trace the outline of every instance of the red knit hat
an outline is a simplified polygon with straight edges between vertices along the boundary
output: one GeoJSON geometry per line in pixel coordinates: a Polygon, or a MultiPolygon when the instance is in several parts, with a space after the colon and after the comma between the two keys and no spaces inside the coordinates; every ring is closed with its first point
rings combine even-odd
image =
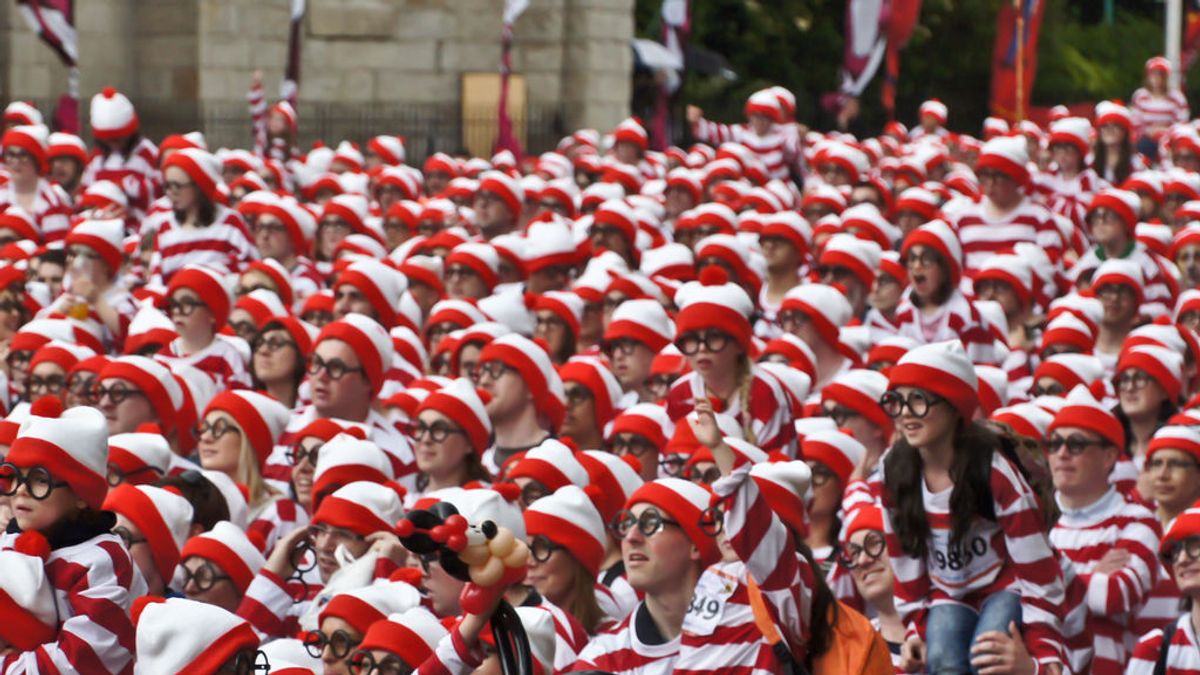
{"type": "Polygon", "coordinates": [[[847,520],[846,524],[843,529],[842,536],[843,541],[849,541],[852,535],[859,531],[870,530],[884,532],[882,512],[876,505],[863,505],[853,510],[847,520]]]}
{"type": "Polygon", "coordinates": [[[705,512],[716,504],[716,496],[705,486],[677,478],[663,478],[644,484],[626,501],[625,508],[630,508],[639,503],[649,504],[659,509],[665,515],[679,523],[682,530],[699,550],[701,555],[701,564],[706,567],[720,559],[720,555],[715,539],[702,529],[702,521],[707,517],[705,512]]]}
{"type": "Polygon", "coordinates": [[[1141,269],[1137,263],[1127,259],[1115,259],[1111,258],[1104,261],[1096,270],[1092,278],[1091,289],[1100,289],[1103,285],[1111,284],[1129,286],[1134,292],[1140,305],[1144,300],[1144,279],[1141,269]]]}
{"type": "Polygon", "coordinates": [[[1029,179],[1027,166],[1028,156],[1025,138],[1018,136],[1000,136],[985,142],[974,170],[978,172],[987,169],[992,169],[1003,173],[1011,178],[1020,185],[1024,185],[1029,179]]]}
{"type": "Polygon", "coordinates": [[[947,399],[964,419],[970,420],[979,404],[977,374],[960,341],[955,340],[919,346],[907,352],[889,372],[889,390],[905,386],[926,390],[947,399]]]}
{"type": "Polygon", "coordinates": [[[448,385],[428,395],[421,403],[417,410],[417,414],[426,410],[432,410],[445,416],[463,429],[475,452],[480,455],[489,447],[492,426],[483,401],[470,381],[460,378],[448,385]]]}
{"type": "Polygon", "coordinates": [[[400,494],[394,485],[365,481],[347,483],[322,499],[312,518],[312,524],[325,524],[349,530],[365,537],[378,532],[391,532],[395,525],[404,515],[400,494]]]}
{"type": "Polygon", "coordinates": [[[590,484],[596,488],[596,494],[592,496],[604,523],[609,523],[620,510],[626,501],[644,482],[640,475],[640,462],[631,457],[618,457],[610,452],[597,450],[588,450],[576,454],[576,458],[587,471],[590,484]]]}
{"type": "Polygon", "coordinates": [[[1115,371],[1118,376],[1127,369],[1139,369],[1147,374],[1162,387],[1171,401],[1179,400],[1183,383],[1183,357],[1177,352],[1167,348],[1151,345],[1138,345],[1122,350],[1115,371]]]}
{"type": "MultiPolygon", "coordinates": [[[[566,485],[532,503],[524,512],[527,537],[531,538],[538,535],[544,536],[554,543],[563,547],[593,575],[597,575],[604,561],[607,532],[601,514],[587,491],[574,485],[566,485]]],[[[592,493],[598,492],[593,488],[592,493]]]]}
{"type": "Polygon", "coordinates": [[[210,412],[219,411],[229,414],[239,426],[257,456],[260,468],[265,464],[277,441],[287,425],[290,415],[288,408],[271,396],[250,390],[234,390],[220,393],[209,402],[202,417],[206,417],[210,412]]]}
{"type": "Polygon", "coordinates": [[[818,333],[827,344],[834,346],[838,345],[840,329],[850,321],[854,310],[845,295],[837,289],[824,284],[806,283],[794,287],[785,294],[780,312],[799,311],[806,315],[813,323],[818,333]]]}
{"type": "Polygon", "coordinates": [[[916,245],[921,245],[934,250],[946,260],[950,273],[950,282],[952,286],[957,286],[961,280],[962,274],[963,257],[961,244],[953,229],[944,221],[936,220],[925,224],[910,232],[904,241],[901,251],[902,257],[906,258],[912,247],[916,245]]]}
{"type": "Polygon", "coordinates": [[[622,339],[632,339],[643,344],[652,351],[657,352],[671,342],[675,335],[675,327],[660,302],[650,299],[634,299],[625,301],[613,311],[610,323],[605,331],[604,340],[610,342],[622,339]]]}
{"type": "Polygon", "coordinates": [[[1146,450],[1145,461],[1149,461],[1153,454],[1159,450],[1169,449],[1187,453],[1200,462],[1200,430],[1193,426],[1169,425],[1160,428],[1153,436],[1146,450]]]}
{"type": "Polygon", "coordinates": [[[105,87],[101,92],[92,97],[90,104],[90,120],[93,136],[98,139],[109,140],[128,136],[138,130],[138,118],[130,99],[112,87],[105,87]]]}
{"type": "Polygon", "coordinates": [[[480,175],[478,192],[490,192],[503,201],[514,217],[518,217],[522,214],[525,197],[525,191],[517,180],[506,174],[498,171],[487,171],[480,175]]]}
{"type": "Polygon", "coordinates": [[[222,179],[222,163],[215,155],[200,149],[187,148],[172,152],[163,163],[162,169],[165,173],[167,168],[176,167],[184,171],[195,184],[198,189],[213,203],[224,203],[228,200],[225,195],[226,188],[222,179]]]}
{"type": "Polygon", "coordinates": [[[136,652],[139,672],[172,673],[214,673],[241,652],[256,649],[260,643],[259,637],[248,621],[216,605],[182,598],[161,599],[154,596],[145,596],[136,600],[131,613],[136,627],[136,652]]]}
{"type": "MultiPolygon", "coordinates": [[[[384,484],[394,479],[395,471],[389,455],[375,443],[362,439],[351,433],[340,433],[325,443],[314,470],[312,491],[314,502],[341,486],[359,481],[370,481],[384,484]]],[[[312,433],[296,436],[301,438],[312,433]]]]}
{"type": "Polygon", "coordinates": [[[190,502],[174,491],[147,485],[136,486],[123,484],[111,489],[103,503],[102,509],[122,515],[140,530],[151,550],[154,564],[162,581],[169,583],[180,560],[180,550],[188,538],[193,516],[193,508],[190,502]]]}
{"type": "Polygon", "coordinates": [[[1053,421],[1047,429],[1047,435],[1059,428],[1068,427],[1080,428],[1096,433],[1117,447],[1124,449],[1126,436],[1124,429],[1115,415],[1097,401],[1086,387],[1077,386],[1068,393],[1065,405],[1056,413],[1053,421]]]}
{"type": "Polygon", "coordinates": [[[817,263],[821,266],[840,266],[849,269],[865,287],[870,288],[874,282],[880,263],[882,250],[877,243],[848,234],[834,234],[826,242],[817,263]]]}
{"type": "Polygon", "coordinates": [[[59,617],[54,587],[46,573],[45,567],[51,548],[42,533],[30,529],[17,536],[11,548],[0,552],[0,639],[21,651],[33,652],[40,645],[52,642],[57,638],[59,617]]]}

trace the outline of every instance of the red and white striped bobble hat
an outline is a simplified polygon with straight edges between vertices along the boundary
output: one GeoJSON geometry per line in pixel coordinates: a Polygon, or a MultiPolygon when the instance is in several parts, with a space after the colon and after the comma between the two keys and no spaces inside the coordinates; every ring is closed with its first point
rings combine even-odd
{"type": "Polygon", "coordinates": [[[480,242],[468,242],[459,245],[452,249],[445,262],[447,268],[456,264],[463,265],[476,273],[484,282],[489,291],[499,283],[498,271],[499,267],[499,255],[493,246],[480,242]]]}
{"type": "Polygon", "coordinates": [[[839,330],[848,323],[853,314],[853,309],[845,295],[837,289],[823,284],[807,283],[795,287],[786,293],[781,308],[781,312],[796,310],[803,312],[815,324],[819,334],[831,346],[837,345],[839,330]]]}
{"type": "Polygon", "coordinates": [[[607,538],[605,523],[598,509],[587,492],[574,485],[566,485],[530,504],[524,512],[527,537],[542,535],[554,543],[563,547],[593,575],[598,574],[605,557],[607,538]]]}
{"type": "Polygon", "coordinates": [[[1070,345],[1078,349],[1081,353],[1090,354],[1094,348],[1095,340],[1095,330],[1072,312],[1064,312],[1049,322],[1043,332],[1038,351],[1043,351],[1052,345],[1061,344],[1070,345]]]}
{"type": "Polygon", "coordinates": [[[1161,386],[1172,401],[1177,400],[1181,393],[1183,382],[1183,357],[1179,352],[1163,347],[1152,345],[1137,345],[1122,350],[1115,371],[1118,375],[1126,370],[1135,368],[1143,371],[1161,386]]]}
{"type": "Polygon", "coordinates": [[[381,483],[393,480],[395,476],[391,461],[386,452],[373,442],[365,440],[343,433],[335,436],[323,446],[314,471],[312,493],[316,499],[338,487],[357,481],[371,481],[381,483]]]}
{"type": "Polygon", "coordinates": [[[975,168],[976,172],[986,169],[992,169],[1003,173],[1011,178],[1020,185],[1024,185],[1029,179],[1029,173],[1027,167],[1029,161],[1026,142],[1023,137],[1001,136],[989,140],[984,144],[975,168]]]}
{"type": "Polygon", "coordinates": [[[193,517],[193,507],[189,501],[174,491],[148,485],[135,486],[124,483],[111,490],[103,503],[103,509],[123,516],[140,530],[152,554],[153,562],[162,580],[169,583],[180,559],[180,552],[188,537],[193,517]]]}
{"type": "Polygon", "coordinates": [[[865,369],[851,369],[840,374],[827,384],[821,391],[821,402],[830,401],[855,411],[887,433],[893,430],[893,420],[884,413],[879,401],[888,388],[888,378],[879,372],[865,369]]]}
{"type": "Polygon", "coordinates": [[[1050,137],[1049,141],[1051,145],[1062,143],[1069,144],[1075,147],[1080,151],[1081,155],[1085,155],[1090,151],[1092,128],[1090,121],[1083,117],[1066,117],[1050,124],[1050,137]]]}
{"type": "Polygon", "coordinates": [[[754,303],[742,287],[729,281],[723,269],[715,265],[704,268],[699,282],[688,282],[676,293],[675,300],[680,309],[675,321],[676,335],[709,328],[718,328],[731,334],[746,353],[751,353],[752,328],[750,324],[750,317],[754,310],[754,303]]]}
{"type": "Polygon", "coordinates": [[[875,241],[862,239],[850,234],[840,233],[834,235],[827,240],[819,259],[819,265],[834,265],[846,267],[868,288],[874,283],[883,250],[875,241]]]}
{"type": "Polygon", "coordinates": [[[576,457],[574,450],[556,439],[546,439],[539,445],[528,451],[513,467],[509,474],[510,479],[522,477],[537,481],[552,491],[566,485],[585,486],[589,484],[588,473],[576,457]]]}
{"type": "Polygon", "coordinates": [[[312,519],[312,524],[325,524],[349,530],[365,537],[380,531],[390,532],[404,515],[400,495],[395,486],[369,481],[358,481],[346,484],[321,500],[312,519]]]}
{"type": "Polygon", "coordinates": [[[400,165],[404,163],[406,158],[404,140],[401,136],[385,135],[377,135],[368,141],[368,148],[382,159],[385,165],[400,165]]]}
{"type": "Polygon", "coordinates": [[[1145,458],[1147,462],[1155,452],[1166,449],[1179,451],[1190,455],[1200,462],[1200,429],[1194,426],[1185,426],[1174,424],[1161,427],[1154,434],[1147,448],[1145,458]]]}
{"type": "Polygon", "coordinates": [[[231,577],[233,582],[240,592],[244,592],[266,561],[262,553],[249,538],[242,528],[229,521],[220,521],[209,531],[196,535],[188,540],[181,551],[180,560],[185,561],[191,557],[199,557],[212,561],[231,577]]]}
{"type": "Polygon", "coordinates": [[[706,532],[702,526],[703,514],[717,502],[716,496],[708,487],[678,478],[661,478],[644,484],[626,501],[625,508],[631,508],[640,503],[649,504],[659,509],[663,514],[679,523],[681,528],[701,553],[701,565],[706,566],[715,562],[721,557],[715,539],[706,532]]]}
{"type": "Polygon", "coordinates": [[[1122,285],[1130,287],[1135,293],[1139,304],[1144,301],[1144,278],[1140,266],[1131,260],[1110,258],[1101,263],[1095,272],[1092,279],[1091,288],[1097,290],[1108,284],[1122,285]]]}
{"type": "Polygon", "coordinates": [[[1012,254],[998,254],[986,258],[973,278],[973,284],[978,285],[981,280],[1003,281],[1011,286],[1020,300],[1027,306],[1032,300],[1034,271],[1025,258],[1012,254]]]}
{"type": "Polygon", "coordinates": [[[1125,448],[1125,432],[1121,423],[1113,413],[1097,401],[1085,386],[1077,386],[1068,393],[1063,406],[1055,415],[1054,419],[1047,429],[1048,434],[1059,428],[1068,427],[1080,428],[1094,432],[1119,448],[1125,448]]]}
{"type": "Polygon", "coordinates": [[[370,626],[357,648],[361,650],[381,650],[396,654],[408,666],[415,669],[433,654],[441,640],[448,635],[447,629],[432,612],[424,607],[414,607],[402,612],[389,615],[386,620],[377,621],[370,626]]]}
{"type": "Polygon", "coordinates": [[[662,305],[657,300],[647,299],[625,300],[612,314],[611,321],[604,335],[604,341],[613,341],[625,338],[636,340],[656,352],[674,340],[675,327],[662,305]]]}
{"type": "Polygon", "coordinates": [[[30,102],[16,100],[11,102],[5,107],[3,115],[3,121],[7,123],[14,122],[21,125],[33,125],[44,124],[44,119],[41,112],[30,102]]]}
{"type": "Polygon", "coordinates": [[[463,430],[476,453],[481,455],[488,447],[492,430],[492,425],[485,406],[474,385],[467,379],[459,378],[442,388],[429,394],[421,403],[417,411],[431,410],[446,416],[463,430]]]}
{"type": "Polygon", "coordinates": [[[846,485],[854,469],[862,460],[866,453],[865,447],[851,435],[840,430],[820,431],[806,435],[801,445],[801,454],[805,460],[819,461],[831,470],[838,478],[842,486],[846,485]]]}
{"type": "Polygon", "coordinates": [[[948,117],[948,109],[946,105],[938,99],[930,99],[923,102],[919,108],[919,115],[924,116],[928,115],[933,117],[940,124],[945,124],[948,117]]]}
{"type": "Polygon", "coordinates": [[[108,464],[120,470],[126,483],[136,485],[152,483],[167,474],[171,466],[172,458],[172,451],[168,442],[156,425],[144,423],[136,432],[117,434],[109,437],[108,442],[109,451],[108,464]]]}
{"type": "Polygon", "coordinates": [[[923,345],[910,350],[899,360],[889,373],[889,389],[906,386],[926,390],[948,400],[964,419],[971,419],[979,405],[978,382],[977,374],[960,341],[954,340],[923,345]]]}
{"type": "MultiPolygon", "coordinates": [[[[625,502],[644,482],[634,464],[631,457],[618,457],[610,452],[598,450],[587,450],[579,453],[575,456],[588,472],[590,484],[595,486],[597,494],[595,504],[600,511],[603,522],[609,523],[625,502]]],[[[663,447],[662,443],[656,447],[663,447]]]]}
{"type": "Polygon", "coordinates": [[[92,128],[93,136],[99,139],[114,139],[130,135],[138,129],[138,117],[131,101],[124,95],[112,87],[107,87],[91,98],[89,120],[92,128]]]}
{"type": "Polygon", "coordinates": [[[1141,200],[1138,194],[1132,191],[1114,188],[1106,188],[1096,193],[1087,208],[1088,215],[1100,208],[1106,208],[1116,213],[1128,232],[1133,232],[1138,223],[1141,207],[1141,200]]]}
{"type": "Polygon", "coordinates": [[[884,250],[891,250],[901,238],[901,232],[897,227],[887,220],[875,205],[870,203],[861,203],[848,208],[841,214],[843,231],[854,234],[860,238],[867,239],[876,243],[884,250]]]}
{"type": "Polygon", "coordinates": [[[920,245],[933,249],[947,261],[951,276],[951,284],[957,286],[962,276],[963,253],[961,243],[956,233],[945,221],[937,220],[926,223],[910,232],[906,238],[901,250],[901,256],[906,257],[913,246],[920,245]]]}
{"type": "Polygon", "coordinates": [[[421,593],[411,584],[400,581],[379,583],[338,593],[331,598],[329,602],[320,612],[318,621],[322,624],[327,617],[335,617],[343,619],[355,630],[364,635],[374,623],[385,619],[388,615],[406,611],[420,605],[421,593]]]}
{"type": "Polygon", "coordinates": [[[136,601],[132,612],[136,629],[136,665],[134,672],[138,675],[154,673],[215,673],[241,651],[257,649],[261,641],[248,621],[216,605],[182,598],[163,599],[147,596],[136,601]]]}
{"type": "Polygon", "coordinates": [[[5,458],[6,462],[21,468],[40,466],[51,467],[56,478],[67,483],[79,498],[95,509],[100,509],[108,489],[107,478],[107,422],[98,409],[89,407],[77,407],[65,411],[58,399],[48,396],[33,402],[30,410],[30,416],[21,426],[5,458]]]}
{"type": "Polygon", "coordinates": [[[1062,385],[1065,390],[1069,391],[1080,385],[1090,388],[1093,383],[1103,378],[1105,373],[1104,366],[1100,360],[1094,356],[1085,354],[1063,353],[1047,357],[1038,365],[1033,374],[1034,383],[1043,378],[1050,378],[1062,385]]]}
{"type": "Polygon", "coordinates": [[[1009,426],[1017,435],[1042,441],[1046,436],[1047,431],[1055,416],[1045,409],[1032,403],[1021,403],[1012,406],[1001,408],[993,412],[990,419],[1009,426]]]}
{"type": "Polygon", "coordinates": [[[623,411],[615,417],[612,423],[605,431],[605,439],[611,439],[620,433],[634,433],[644,437],[657,447],[662,447],[671,439],[674,434],[675,425],[668,416],[663,406],[652,403],[637,403],[623,411]]]}
{"type": "Polygon", "coordinates": [[[582,355],[572,357],[558,369],[560,377],[565,383],[569,381],[575,382],[583,386],[592,393],[597,427],[602,430],[614,417],[624,405],[622,388],[620,383],[604,361],[596,357],[582,355]]]}
{"type": "Polygon", "coordinates": [[[492,360],[497,360],[518,371],[522,380],[529,389],[539,411],[548,416],[552,429],[560,428],[565,410],[565,397],[562,381],[545,349],[538,343],[516,333],[500,336],[484,347],[479,357],[481,363],[492,360]]]}
{"type": "Polygon", "coordinates": [[[975,368],[977,376],[980,407],[985,415],[989,415],[996,410],[1007,405],[1009,396],[1008,389],[1008,374],[1002,369],[994,366],[976,365],[975,368]]]}

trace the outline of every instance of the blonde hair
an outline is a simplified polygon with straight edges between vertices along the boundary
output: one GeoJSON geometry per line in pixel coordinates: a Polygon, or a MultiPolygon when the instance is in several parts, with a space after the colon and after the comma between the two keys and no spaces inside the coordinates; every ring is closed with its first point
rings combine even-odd
{"type": "Polygon", "coordinates": [[[230,415],[226,420],[238,430],[241,441],[237,466],[234,478],[235,482],[246,485],[248,490],[248,505],[253,508],[279,493],[265,482],[260,469],[258,456],[242,427],[230,415]]]}

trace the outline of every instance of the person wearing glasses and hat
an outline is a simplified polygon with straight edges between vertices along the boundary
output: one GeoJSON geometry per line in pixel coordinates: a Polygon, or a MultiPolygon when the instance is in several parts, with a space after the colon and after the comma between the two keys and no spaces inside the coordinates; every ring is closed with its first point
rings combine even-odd
{"type": "Polygon", "coordinates": [[[232,305],[229,278],[218,270],[197,265],[188,265],[172,276],[163,305],[170,317],[179,336],[169,344],[165,351],[167,355],[206,372],[226,388],[250,388],[251,379],[247,366],[248,345],[241,339],[219,334],[220,330],[228,320],[232,305]]]}
{"type": "Polygon", "coordinates": [[[889,388],[880,401],[883,408],[896,422],[898,437],[871,480],[872,490],[880,501],[896,585],[897,606],[910,632],[901,652],[907,664],[961,672],[970,668],[970,649],[980,635],[990,631],[1007,632],[1012,621],[1020,620],[1029,651],[1043,668],[1061,673],[1065,653],[1060,612],[1067,598],[1061,569],[1047,537],[1037,497],[1001,441],[978,422],[971,421],[979,405],[977,375],[960,341],[950,341],[920,346],[907,352],[889,372],[889,388]],[[959,453],[970,453],[966,461],[957,460],[959,453]]]}
{"type": "Polygon", "coordinates": [[[102,508],[107,490],[107,430],[104,416],[94,408],[82,407],[64,411],[57,399],[46,397],[32,404],[29,420],[23,425],[0,467],[0,492],[12,497],[13,521],[0,537],[0,550],[11,549],[22,532],[41,532],[48,544],[47,570],[70,568],[87,571],[80,574],[58,574],[49,576],[60,612],[57,639],[43,643],[30,650],[5,655],[5,670],[40,672],[49,667],[65,672],[84,670],[100,673],[128,672],[133,656],[129,640],[97,640],[96,635],[133,636],[129,612],[134,598],[145,593],[145,582],[140,574],[128,575],[136,564],[118,535],[111,533],[117,518],[102,508]]]}
{"type": "Polygon", "coordinates": [[[685,357],[693,370],[674,381],[667,398],[667,413],[676,423],[692,410],[696,399],[717,398],[721,410],[733,416],[741,428],[743,437],[768,452],[779,451],[789,456],[795,456],[796,447],[791,404],[779,380],[751,361],[753,301],[741,286],[730,282],[721,268],[711,265],[702,272],[700,281],[687,284],[677,292],[675,300],[681,309],[675,320],[675,344],[685,357]]]}
{"type": "Polygon", "coordinates": [[[1086,387],[1079,385],[1067,395],[1065,404],[1048,428],[1047,454],[1055,489],[1055,498],[1062,513],[1049,534],[1050,541],[1075,572],[1069,589],[1067,609],[1070,615],[1082,614],[1081,620],[1063,622],[1068,632],[1073,627],[1079,634],[1065,633],[1072,672],[1120,672],[1130,657],[1126,646],[1135,642],[1134,617],[1144,605],[1158,579],[1159,565],[1153,554],[1158,549],[1161,527],[1153,513],[1144,505],[1126,496],[1110,480],[1110,475],[1124,448],[1125,432],[1116,416],[1096,401],[1086,387]]]}
{"type": "Polygon", "coordinates": [[[1183,614],[1165,627],[1154,629],[1143,635],[1134,648],[1125,672],[1134,675],[1151,675],[1159,672],[1174,675],[1180,675],[1200,669],[1200,654],[1197,650],[1196,626],[1200,619],[1200,573],[1200,510],[1194,507],[1179,515],[1163,537],[1157,553],[1178,587],[1183,600],[1183,614]]]}

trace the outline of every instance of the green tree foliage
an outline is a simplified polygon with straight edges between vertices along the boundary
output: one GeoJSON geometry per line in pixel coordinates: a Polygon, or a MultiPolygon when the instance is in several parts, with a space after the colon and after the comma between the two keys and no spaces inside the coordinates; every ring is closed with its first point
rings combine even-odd
{"type": "MultiPolygon", "coordinates": [[[[739,121],[745,96],[764,86],[782,83],[798,95],[798,118],[817,128],[833,128],[833,118],[820,108],[821,95],[836,90],[842,55],[845,0],[693,0],[691,43],[723,55],[739,77],[733,81],[711,76],[688,75],[678,101],[699,104],[712,119],[739,121]]],[[[1162,50],[1162,5],[1152,0],[1117,0],[1114,24],[1102,23],[1099,0],[1047,0],[1038,50],[1038,70],[1033,97],[1033,105],[1095,101],[1108,98],[1128,99],[1141,82],[1144,61],[1162,50]]],[[[920,20],[907,49],[902,53],[897,102],[897,118],[911,125],[921,100],[939,96],[951,109],[951,128],[977,134],[989,110],[991,60],[998,9],[1004,0],[924,0],[920,20]]],[[[854,131],[875,134],[886,119],[879,99],[882,67],[862,99],[862,116],[854,131]]],[[[661,31],[658,15],[662,0],[637,0],[636,25],[640,36],[659,40],[661,31]]],[[[1187,88],[1190,100],[1200,100],[1200,81],[1187,88]]]]}

